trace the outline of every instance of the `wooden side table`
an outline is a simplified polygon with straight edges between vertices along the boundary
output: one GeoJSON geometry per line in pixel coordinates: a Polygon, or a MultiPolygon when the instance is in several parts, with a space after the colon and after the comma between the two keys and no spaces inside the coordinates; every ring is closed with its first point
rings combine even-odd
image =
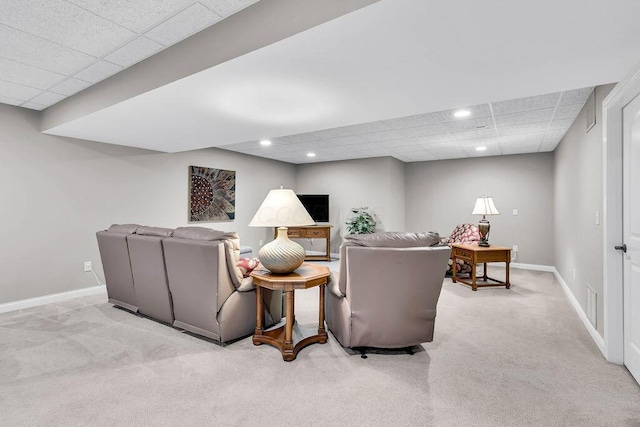
{"type": "Polygon", "coordinates": [[[256,287],[257,306],[256,311],[256,328],[252,340],[254,345],[268,344],[280,349],[284,361],[293,361],[301,349],[313,343],[325,344],[328,338],[324,325],[325,321],[324,297],[326,284],[330,275],[329,267],[304,263],[292,273],[283,275],[273,274],[267,270],[254,271],[250,274],[256,287]],[[320,286],[319,307],[319,323],[316,335],[297,324],[295,320],[294,307],[295,289],[307,289],[315,286],[320,286]],[[270,330],[263,330],[264,320],[264,315],[262,295],[262,288],[274,290],[284,290],[286,297],[286,320],[284,325],[270,330]]]}
{"type": "Polygon", "coordinates": [[[452,282],[455,283],[458,281],[467,285],[471,286],[473,291],[477,291],[477,287],[498,286],[504,285],[508,290],[510,287],[510,281],[509,277],[510,273],[511,249],[506,247],[492,246],[485,247],[474,244],[452,244],[452,282]],[[491,278],[487,276],[487,262],[506,262],[506,278],[505,282],[500,281],[491,278]],[[457,265],[456,260],[458,259],[466,261],[472,265],[471,282],[460,279],[456,275],[457,265]],[[476,268],[477,263],[484,263],[484,271],[482,279],[485,283],[477,285],[476,268]],[[488,283],[490,281],[496,283],[488,283]]]}
{"type": "MultiPolygon", "coordinates": [[[[288,227],[287,234],[289,238],[305,238],[324,239],[326,243],[325,248],[325,255],[306,255],[305,260],[307,261],[316,260],[331,261],[330,245],[331,225],[321,226],[323,225],[317,225],[313,226],[296,226],[288,227]]],[[[274,238],[277,237],[277,227],[274,231],[274,238]]]]}

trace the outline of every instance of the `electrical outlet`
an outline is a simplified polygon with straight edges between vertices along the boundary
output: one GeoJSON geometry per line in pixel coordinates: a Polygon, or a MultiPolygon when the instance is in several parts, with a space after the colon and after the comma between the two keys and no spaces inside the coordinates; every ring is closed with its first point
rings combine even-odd
{"type": "Polygon", "coordinates": [[[84,264],[84,272],[88,272],[92,271],[92,261],[85,261],[84,264]]]}
{"type": "Polygon", "coordinates": [[[517,209],[513,209],[513,215],[516,216],[518,215],[518,211],[517,209]]]}
{"type": "Polygon", "coordinates": [[[262,247],[263,245],[263,240],[259,240],[259,246],[262,247]]]}
{"type": "Polygon", "coordinates": [[[513,245],[512,251],[513,250],[515,252],[519,251],[518,250],[518,245],[513,245]]]}
{"type": "Polygon", "coordinates": [[[596,211],[595,214],[595,223],[596,225],[600,225],[600,216],[599,211],[596,211]]]}

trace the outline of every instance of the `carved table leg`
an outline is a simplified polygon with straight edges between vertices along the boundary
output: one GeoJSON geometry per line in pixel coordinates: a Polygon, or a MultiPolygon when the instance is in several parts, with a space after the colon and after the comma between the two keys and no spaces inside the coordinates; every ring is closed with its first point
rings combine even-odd
{"type": "Polygon", "coordinates": [[[477,291],[477,284],[476,269],[476,265],[474,262],[472,265],[472,289],[473,291],[477,291]]]}
{"type": "MultiPolygon", "coordinates": [[[[264,320],[263,319],[264,313],[263,306],[262,293],[262,289],[260,286],[256,286],[256,326],[255,330],[254,335],[263,335],[263,324],[264,320]]],[[[257,342],[254,338],[253,343],[255,345],[260,345],[263,343],[257,342]]]]}
{"type": "Polygon", "coordinates": [[[457,265],[456,258],[454,255],[452,258],[452,282],[455,283],[456,283],[456,279],[457,265]]]}
{"type": "Polygon", "coordinates": [[[286,294],[286,313],[285,334],[285,338],[283,347],[282,352],[283,360],[287,361],[291,361],[295,359],[296,355],[294,351],[293,340],[294,311],[294,289],[284,291],[286,294]]]}
{"type": "Polygon", "coordinates": [[[320,341],[321,345],[327,342],[325,327],[325,289],[326,285],[321,285],[319,290],[320,294],[319,303],[319,318],[318,335],[324,335],[324,340],[320,341]]]}

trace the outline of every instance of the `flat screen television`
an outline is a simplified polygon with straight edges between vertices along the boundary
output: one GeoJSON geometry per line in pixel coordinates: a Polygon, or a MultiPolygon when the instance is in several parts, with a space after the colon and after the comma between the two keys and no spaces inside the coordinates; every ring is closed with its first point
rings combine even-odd
{"type": "Polygon", "coordinates": [[[312,217],[314,221],[319,222],[329,222],[329,195],[307,194],[299,194],[297,195],[301,202],[312,217]]]}

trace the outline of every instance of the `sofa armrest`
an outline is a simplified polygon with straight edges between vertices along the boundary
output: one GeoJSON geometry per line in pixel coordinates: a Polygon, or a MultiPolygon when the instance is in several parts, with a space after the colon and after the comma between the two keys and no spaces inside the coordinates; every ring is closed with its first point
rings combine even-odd
{"type": "Polygon", "coordinates": [[[339,288],[338,282],[339,280],[339,274],[338,272],[334,272],[332,271],[327,284],[327,288],[334,296],[338,298],[342,298],[346,296],[347,295],[343,294],[339,288]]]}
{"type": "Polygon", "coordinates": [[[236,290],[239,292],[247,292],[251,291],[255,289],[255,287],[253,283],[253,278],[251,277],[247,277],[242,279],[241,284],[236,290]]]}

